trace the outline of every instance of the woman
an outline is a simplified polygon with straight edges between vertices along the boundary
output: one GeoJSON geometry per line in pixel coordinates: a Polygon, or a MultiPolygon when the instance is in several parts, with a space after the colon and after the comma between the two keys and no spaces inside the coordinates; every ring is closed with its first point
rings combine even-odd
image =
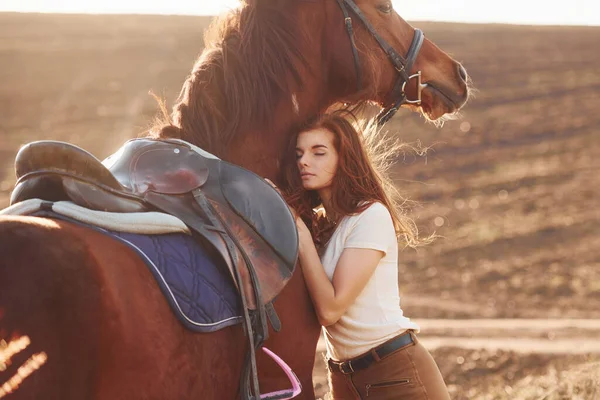
{"type": "Polygon", "coordinates": [[[391,184],[373,162],[385,160],[392,152],[373,154],[366,139],[339,111],[321,117],[298,134],[292,146],[295,160],[284,167],[285,194],[291,207],[301,217],[296,219],[300,238],[299,257],[303,274],[326,339],[330,390],[333,399],[450,399],[439,369],[430,354],[417,340],[418,325],[402,314],[398,286],[398,235],[411,247],[419,244],[414,224],[407,218],[399,214],[395,205],[391,184]],[[312,211],[321,205],[320,212],[312,211]]]}

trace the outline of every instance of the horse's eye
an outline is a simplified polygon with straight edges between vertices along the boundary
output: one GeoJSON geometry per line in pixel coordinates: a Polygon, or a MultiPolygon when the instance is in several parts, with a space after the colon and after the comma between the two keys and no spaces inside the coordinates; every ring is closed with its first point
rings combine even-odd
{"type": "Polygon", "coordinates": [[[392,2],[386,2],[384,3],[383,3],[378,6],[377,7],[379,11],[385,14],[389,14],[393,11],[393,7],[391,3],[392,2]]]}

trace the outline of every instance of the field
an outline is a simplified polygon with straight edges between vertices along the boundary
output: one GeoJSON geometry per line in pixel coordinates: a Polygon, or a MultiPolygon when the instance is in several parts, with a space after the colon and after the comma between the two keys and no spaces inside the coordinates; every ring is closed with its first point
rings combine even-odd
{"type": "MultiPolygon", "coordinates": [[[[436,337],[458,337],[457,344],[430,347],[455,399],[591,399],[600,398],[599,351],[553,351],[552,342],[562,338],[576,346],[598,339],[600,328],[546,327],[544,319],[600,319],[600,131],[600,55],[596,50],[600,41],[600,27],[534,27],[430,23],[418,23],[429,38],[463,62],[477,89],[476,97],[465,108],[462,118],[437,128],[417,115],[402,111],[387,127],[404,141],[430,148],[426,156],[402,153],[392,171],[402,193],[416,202],[410,212],[424,234],[436,232],[440,238],[427,247],[400,253],[400,284],[405,312],[416,319],[496,319],[505,318],[542,319],[533,333],[521,330],[519,322],[512,322],[501,330],[491,329],[455,331],[441,324],[423,333],[423,342],[436,337]],[[473,348],[468,338],[496,338],[528,337],[543,342],[542,350],[473,348]]],[[[144,132],[157,109],[150,90],[172,103],[202,46],[202,34],[210,19],[198,17],[34,15],[0,14],[0,99],[0,207],[6,206],[14,181],[12,162],[19,145],[38,139],[65,140],[84,147],[100,158],[112,153],[124,140],[144,132]]],[[[325,394],[323,364],[319,355],[315,370],[315,384],[320,396],[325,394]]]]}

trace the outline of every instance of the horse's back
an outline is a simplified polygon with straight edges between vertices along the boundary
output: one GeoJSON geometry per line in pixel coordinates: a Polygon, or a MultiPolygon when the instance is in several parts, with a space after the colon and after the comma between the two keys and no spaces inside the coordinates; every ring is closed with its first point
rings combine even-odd
{"type": "Polygon", "coordinates": [[[0,384],[9,380],[30,357],[41,354],[47,356],[47,362],[27,378],[14,393],[15,398],[34,398],[43,394],[37,390],[43,388],[53,398],[93,398],[93,384],[94,370],[100,355],[100,340],[95,318],[101,312],[100,283],[91,275],[93,261],[85,247],[85,243],[58,223],[47,219],[28,217],[0,217],[0,338],[28,337],[31,344],[12,359],[12,363],[0,377],[0,384]],[[60,351],[68,347],[74,351],[60,351]]]}
{"type": "MultiPolygon", "coordinates": [[[[14,393],[15,398],[107,399],[164,398],[213,397],[212,390],[224,391],[226,387],[215,385],[215,375],[225,382],[237,382],[243,359],[243,334],[239,327],[226,328],[214,334],[199,337],[177,321],[147,267],[132,250],[101,232],[63,221],[32,217],[2,217],[0,222],[0,338],[30,337],[31,345],[14,357],[8,369],[0,375],[0,386],[12,376],[30,356],[44,352],[47,362],[28,377],[14,393]]],[[[231,393],[233,399],[236,388],[232,386],[231,393]]]]}

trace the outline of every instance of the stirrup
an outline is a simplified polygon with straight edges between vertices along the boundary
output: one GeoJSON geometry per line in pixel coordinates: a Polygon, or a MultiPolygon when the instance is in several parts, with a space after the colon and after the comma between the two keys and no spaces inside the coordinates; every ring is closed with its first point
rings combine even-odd
{"type": "Polygon", "coordinates": [[[265,347],[262,347],[262,350],[274,360],[280,367],[284,372],[288,378],[293,388],[271,392],[266,394],[259,395],[261,400],[286,400],[291,399],[297,396],[301,393],[302,389],[301,383],[296,375],[290,367],[278,356],[273,352],[265,347]]]}

